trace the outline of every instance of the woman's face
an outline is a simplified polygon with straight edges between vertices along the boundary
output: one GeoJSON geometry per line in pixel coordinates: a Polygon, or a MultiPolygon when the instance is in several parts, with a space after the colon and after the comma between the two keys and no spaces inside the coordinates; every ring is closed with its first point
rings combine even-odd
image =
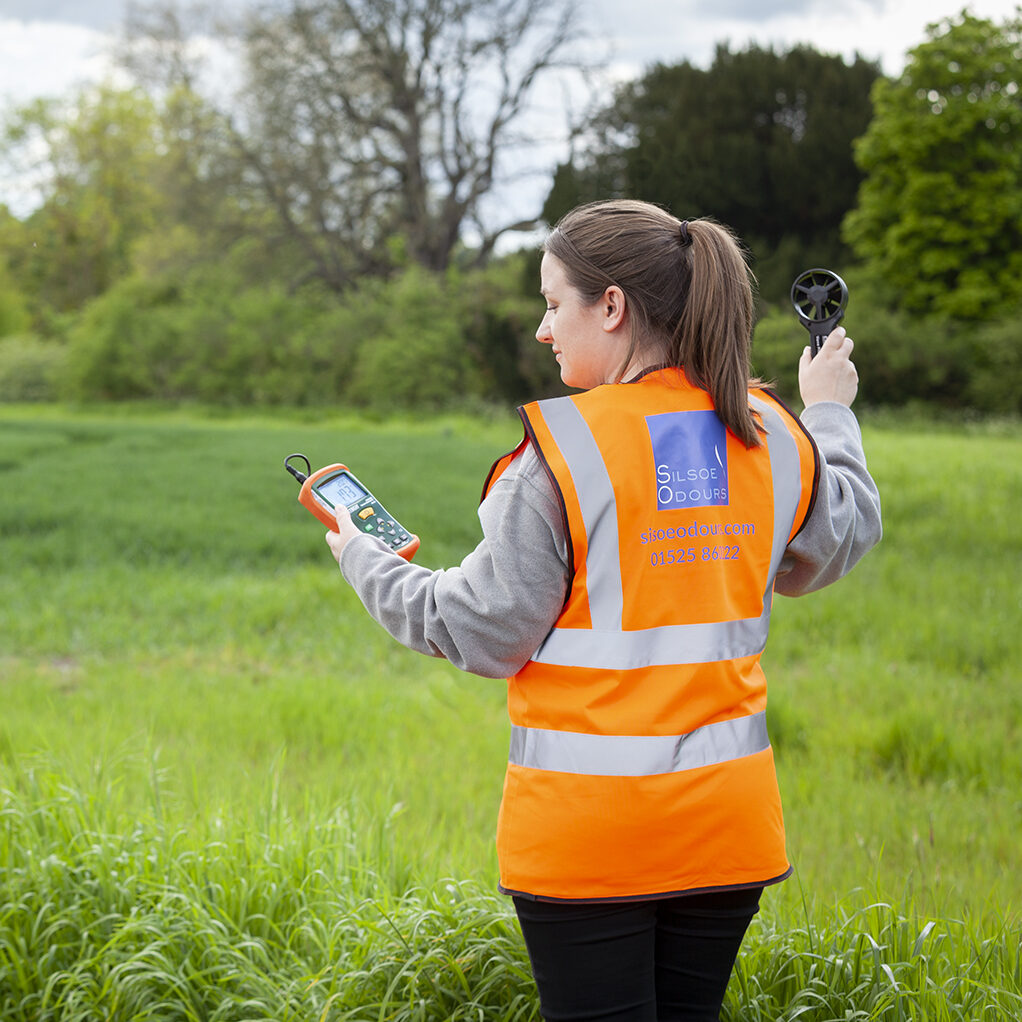
{"type": "Polygon", "coordinates": [[[551,345],[563,382],[570,387],[586,390],[604,383],[617,382],[626,350],[623,330],[619,329],[622,317],[612,308],[616,299],[610,289],[596,303],[585,305],[578,291],[568,284],[564,264],[550,253],[545,253],[541,266],[541,293],[546,299],[547,309],[535,335],[539,342],[551,345]]]}

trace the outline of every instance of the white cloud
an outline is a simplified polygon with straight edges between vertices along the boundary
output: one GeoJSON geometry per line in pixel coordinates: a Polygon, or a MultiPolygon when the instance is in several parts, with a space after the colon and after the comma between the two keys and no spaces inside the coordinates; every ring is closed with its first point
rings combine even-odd
{"type": "MultiPolygon", "coordinates": [[[[850,58],[857,52],[869,59],[879,59],[886,74],[899,74],[907,51],[924,40],[927,24],[958,14],[966,2],[974,14],[1001,22],[1013,15],[1017,0],[720,0],[711,8],[701,0],[590,0],[584,12],[586,34],[578,45],[610,48],[613,78],[635,76],[653,62],[675,63],[687,59],[703,67],[711,61],[717,43],[727,41],[737,50],[751,42],[785,48],[799,42],[850,58]]],[[[0,102],[21,102],[34,96],[59,94],[81,82],[105,77],[112,67],[106,54],[113,39],[109,33],[60,19],[90,20],[80,16],[84,8],[98,10],[97,4],[73,4],[66,0],[0,0],[0,102]]],[[[104,21],[109,23],[119,0],[103,0],[104,21]]],[[[235,0],[231,7],[245,6],[244,0],[235,0]]]]}
{"type": "Polygon", "coordinates": [[[885,74],[899,75],[909,50],[925,40],[926,25],[959,14],[966,5],[973,14],[1000,22],[1012,17],[1018,0],[766,0],[754,3],[749,0],[721,0],[707,13],[708,4],[694,0],[632,0],[625,6],[617,0],[594,0],[587,25],[596,37],[611,42],[619,72],[634,75],[656,61],[671,63],[687,60],[704,67],[712,60],[717,43],[730,42],[732,49],[741,49],[751,42],[784,50],[799,42],[851,59],[857,52],[867,59],[880,61],[885,74]]]}
{"type": "Polygon", "coordinates": [[[36,97],[61,95],[78,85],[107,77],[113,70],[108,55],[110,37],[102,32],[81,26],[64,23],[36,21],[22,21],[0,18],[0,104],[7,105],[23,103],[36,97]]]}

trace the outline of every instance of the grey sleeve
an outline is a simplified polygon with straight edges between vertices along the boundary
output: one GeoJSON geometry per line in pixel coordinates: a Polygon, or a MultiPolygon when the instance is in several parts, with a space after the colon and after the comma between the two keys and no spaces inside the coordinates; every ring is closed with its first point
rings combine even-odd
{"type": "Polygon", "coordinates": [[[803,529],[788,545],[775,581],[775,591],[788,596],[797,596],[822,588],[847,574],[863,555],[880,541],[882,533],[880,497],[876,485],[868,471],[858,422],[850,408],[835,402],[822,402],[805,408],[801,420],[816,441],[821,460],[819,486],[815,505],[803,529]]]}
{"type": "Polygon", "coordinates": [[[561,613],[568,586],[567,545],[560,527],[561,513],[552,486],[531,446],[527,446],[491,489],[478,511],[484,538],[458,567],[433,571],[406,561],[366,534],[349,541],[342,554],[339,568],[370,614],[398,641],[417,652],[446,659],[459,668],[485,677],[510,677],[530,659],[561,613]]]}

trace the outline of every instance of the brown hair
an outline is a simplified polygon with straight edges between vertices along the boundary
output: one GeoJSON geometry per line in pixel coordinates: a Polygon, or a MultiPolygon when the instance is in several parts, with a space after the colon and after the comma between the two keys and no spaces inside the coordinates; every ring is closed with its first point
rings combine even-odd
{"type": "Polygon", "coordinates": [[[543,247],[564,265],[568,282],[588,304],[599,300],[608,286],[617,285],[624,293],[631,324],[630,345],[621,362],[621,373],[639,350],[647,352],[655,364],[682,367],[693,385],[708,391],[721,421],[749,448],[760,444],[759,429],[748,402],[750,380],[750,348],[753,323],[753,278],[737,238],[729,229],[707,218],[682,222],[655,204],[631,200],[612,200],[581,205],[561,218],[543,247]]]}

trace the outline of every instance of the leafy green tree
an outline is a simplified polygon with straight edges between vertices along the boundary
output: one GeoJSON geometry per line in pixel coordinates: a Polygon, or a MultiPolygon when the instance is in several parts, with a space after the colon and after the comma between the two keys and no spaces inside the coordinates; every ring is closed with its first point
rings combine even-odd
{"type": "Polygon", "coordinates": [[[79,308],[88,299],[103,292],[129,269],[133,239],[155,227],[164,201],[152,172],[158,157],[156,111],[143,94],[103,87],[82,92],[68,105],[55,100],[38,100],[13,113],[3,134],[3,156],[8,166],[17,168],[38,180],[43,202],[14,231],[3,231],[4,239],[17,241],[5,252],[13,279],[18,281],[38,314],[40,305],[59,313],[79,308]]]}
{"type": "MultiPolygon", "coordinates": [[[[30,316],[23,296],[16,287],[7,268],[5,259],[0,253],[0,338],[28,331],[31,324],[30,316]]],[[[0,227],[0,237],[3,237],[3,231],[0,227]]],[[[0,208],[0,219],[4,213],[0,208]]]]}
{"type": "Polygon", "coordinates": [[[877,66],[858,57],[850,64],[802,45],[782,54],[753,45],[739,53],[720,45],[710,68],[703,70],[690,64],[656,65],[641,78],[620,88],[613,103],[597,117],[585,139],[587,149],[559,168],[543,214],[550,223],[579,201],[623,195],[663,203],[679,216],[712,216],[734,228],[759,257],[786,248],[793,266],[807,249],[823,260],[840,248],[839,227],[844,214],[852,207],[861,178],[852,155],[852,140],[864,132],[871,118],[870,89],[879,74],[877,66]]]}
{"type": "Polygon", "coordinates": [[[902,75],[895,81],[879,80],[874,88],[875,118],[856,148],[857,161],[866,176],[859,193],[857,208],[847,216],[843,231],[890,304],[911,312],[978,321],[995,319],[1013,310],[1022,298],[1022,104],[1019,71],[1022,54],[1022,19],[1017,17],[1000,25],[965,13],[929,27],[927,41],[912,50],[902,75]]]}
{"type": "MultiPolygon", "coordinates": [[[[217,259],[239,237],[265,220],[265,208],[245,185],[243,168],[230,144],[224,121],[192,91],[182,85],[153,97],[141,90],[102,85],[62,98],[40,99],[12,112],[0,128],[0,170],[33,182],[39,198],[31,211],[20,219],[7,212],[0,216],[0,256],[28,306],[36,326],[45,329],[62,315],[74,312],[135,270],[159,275],[175,264],[186,271],[197,263],[217,259]]],[[[279,265],[286,247],[274,247],[271,261],[279,265]]]]}

